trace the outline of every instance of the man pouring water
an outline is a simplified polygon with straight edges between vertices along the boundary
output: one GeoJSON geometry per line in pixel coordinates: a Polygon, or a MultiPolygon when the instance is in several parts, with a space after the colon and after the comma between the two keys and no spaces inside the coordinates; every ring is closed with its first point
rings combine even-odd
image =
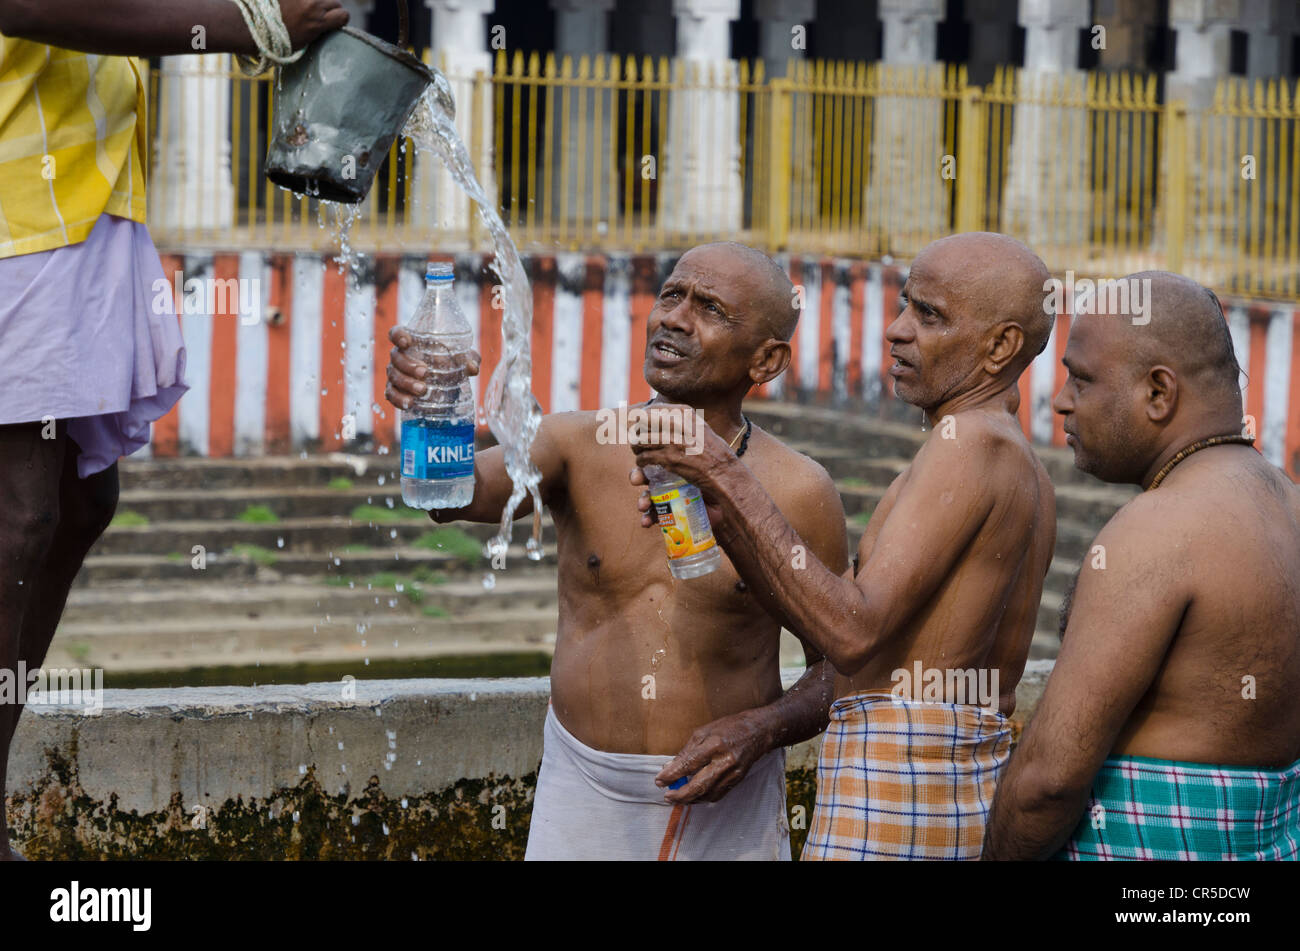
{"type": "MultiPolygon", "coordinates": [[[[724,556],[706,575],[677,579],[670,570],[663,542],[625,516],[640,492],[626,481],[634,456],[610,410],[544,416],[531,451],[557,533],[559,617],[542,759],[526,857],[530,859],[790,859],[782,747],[816,736],[825,725],[833,674],[815,651],[805,650],[809,668],[799,682],[783,693],[779,668],[779,625],[753,597],[724,556]]],[[[764,486],[819,559],[841,571],[848,565],[843,507],[830,478],[821,467],[746,421],[740,409],[749,388],[780,376],[790,361],[789,341],[798,317],[789,278],[762,252],[733,243],[695,247],[681,258],[662,288],[648,321],[644,369],[646,381],[665,399],[697,409],[764,486]]],[[[474,460],[473,499],[461,509],[433,509],[435,520],[497,522],[512,490],[499,446],[482,452],[474,460]]],[[[387,398],[405,412],[424,396],[431,371],[410,354],[411,333],[394,328],[387,398]]],[[[690,492],[677,485],[676,507],[686,516],[690,492]]],[[[533,510],[527,498],[513,514],[520,518],[533,510]]],[[[704,538],[691,536],[697,552],[707,550],[704,538]]]]}
{"type": "MultiPolygon", "coordinates": [[[[266,36],[255,37],[240,5],[224,0],[2,0],[0,9],[0,257],[0,475],[0,672],[40,669],[82,561],[113,515],[118,496],[117,460],[149,443],[151,423],[166,414],[184,393],[185,350],[168,294],[162,313],[147,306],[164,271],[145,224],[148,71],[135,58],[206,52],[264,56],[266,36]]],[[[337,0],[260,0],[262,30],[272,22],[279,55],[299,49],[324,32],[344,26],[349,16],[337,0]]],[[[0,703],[0,803],[4,798],[6,762],[23,705],[0,703]]],[[[0,821],[0,860],[19,858],[0,821]]]]}

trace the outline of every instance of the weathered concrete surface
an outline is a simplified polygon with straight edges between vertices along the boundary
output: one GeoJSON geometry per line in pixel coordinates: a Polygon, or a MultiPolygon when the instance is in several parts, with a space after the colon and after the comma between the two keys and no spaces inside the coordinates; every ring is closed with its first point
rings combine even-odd
{"type": "MultiPolygon", "coordinates": [[[[25,711],[10,762],[7,810],[11,829],[29,857],[43,859],[131,858],[282,859],[518,859],[523,855],[550,688],[546,678],[503,680],[398,680],[269,687],[105,691],[103,714],[88,718],[80,708],[51,706],[25,711]]],[[[817,739],[790,749],[787,766],[795,855],[805,835],[795,806],[812,815],[817,739]]],[[[1037,702],[1051,662],[1031,662],[1018,691],[1017,723],[1023,723],[1037,702]]],[[[782,677],[790,685],[802,671],[787,668],[782,677]]]]}

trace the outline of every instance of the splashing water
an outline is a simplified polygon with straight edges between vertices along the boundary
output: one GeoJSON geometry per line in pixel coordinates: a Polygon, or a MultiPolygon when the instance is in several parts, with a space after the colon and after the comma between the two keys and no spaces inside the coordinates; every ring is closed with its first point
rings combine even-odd
{"type": "Polygon", "coordinates": [[[512,491],[502,513],[499,532],[483,546],[486,556],[502,566],[512,537],[512,516],[527,492],[533,500],[533,530],[527,549],[530,560],[541,558],[541,522],[543,507],[538,488],[542,476],[530,458],[531,447],[542,417],[540,407],[531,390],[531,354],[532,294],[518,251],[494,205],[477,179],[471,159],[455,127],[454,119],[439,105],[436,85],[428,86],[402,133],[414,143],[418,154],[430,152],[438,156],[457,183],[475,203],[481,220],[491,236],[494,250],[492,269],[504,289],[504,311],[502,323],[502,356],[489,381],[483,400],[489,427],[503,449],[507,472],[512,481],[512,491]]]}

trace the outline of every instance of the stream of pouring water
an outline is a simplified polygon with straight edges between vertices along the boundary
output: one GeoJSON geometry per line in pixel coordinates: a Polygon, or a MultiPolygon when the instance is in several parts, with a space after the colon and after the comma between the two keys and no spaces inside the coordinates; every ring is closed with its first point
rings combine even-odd
{"type": "Polygon", "coordinates": [[[420,100],[402,133],[416,145],[417,153],[436,154],[463,190],[477,205],[479,216],[491,236],[494,249],[492,269],[504,289],[503,342],[501,359],[491,376],[483,400],[489,427],[504,451],[507,472],[512,481],[512,491],[502,513],[499,531],[484,547],[494,567],[503,565],[512,534],[512,516],[527,492],[533,500],[533,531],[525,546],[528,558],[541,560],[541,519],[543,508],[538,489],[541,474],[531,459],[531,448],[541,420],[541,409],[531,390],[531,357],[532,293],[517,250],[494,204],[477,179],[470,156],[456,129],[454,121],[439,104],[432,84],[420,100]]]}

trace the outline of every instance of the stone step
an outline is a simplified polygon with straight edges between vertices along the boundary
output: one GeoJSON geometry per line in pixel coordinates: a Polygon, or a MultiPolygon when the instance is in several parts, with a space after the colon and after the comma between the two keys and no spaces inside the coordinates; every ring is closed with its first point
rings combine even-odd
{"type": "MultiPolygon", "coordinates": [[[[236,519],[194,519],[152,522],[146,525],[115,525],[107,531],[91,550],[92,555],[149,554],[190,556],[194,545],[202,545],[208,553],[232,551],[236,545],[252,545],[269,551],[312,552],[332,552],[337,556],[345,545],[381,547],[388,543],[396,547],[409,545],[440,526],[425,517],[416,515],[388,522],[355,520],[342,516],[286,518],[270,523],[241,521],[236,519]]],[[[455,523],[458,530],[482,543],[494,535],[497,529],[495,524],[455,523]]],[[[530,517],[515,524],[515,537],[521,539],[532,529],[530,517]]],[[[544,522],[543,542],[550,548],[554,543],[554,530],[547,518],[544,522]]]]}
{"type": "MultiPolygon", "coordinates": [[[[401,546],[336,551],[329,553],[274,550],[254,555],[238,552],[208,553],[204,570],[192,568],[192,555],[179,553],[174,557],[151,554],[96,554],[87,559],[78,577],[78,588],[120,583],[152,584],[166,582],[226,584],[237,581],[274,583],[286,579],[326,576],[367,576],[381,572],[407,573],[417,570],[442,572],[451,577],[478,577],[490,570],[487,561],[481,558],[472,563],[439,551],[401,546]]],[[[554,546],[547,546],[542,562],[534,562],[526,558],[523,545],[513,544],[508,553],[506,572],[510,574],[540,574],[553,577],[556,561],[554,546]]]]}
{"type": "Polygon", "coordinates": [[[200,618],[256,618],[280,614],[296,616],[354,615],[427,617],[437,611],[448,617],[466,617],[503,608],[559,611],[554,575],[512,576],[505,572],[493,574],[494,586],[488,590],[479,579],[454,581],[443,579],[420,580],[394,572],[358,578],[335,577],[333,583],[294,581],[240,584],[175,584],[144,589],[138,585],[119,584],[73,590],[63,616],[63,624],[98,623],[123,623],[200,618]]]}
{"type": "Polygon", "coordinates": [[[490,650],[552,650],[557,625],[555,611],[504,608],[479,612],[470,617],[287,615],[252,618],[184,618],[121,623],[73,622],[59,625],[46,666],[103,667],[106,671],[169,669],[225,664],[241,665],[350,660],[363,664],[366,658],[425,657],[490,650]]]}
{"type": "Polygon", "coordinates": [[[1036,631],[1050,634],[1053,640],[1057,640],[1057,632],[1059,628],[1059,612],[1063,599],[1063,593],[1052,591],[1044,590],[1039,606],[1036,625],[1036,631]]]}
{"type": "Polygon", "coordinates": [[[126,492],[140,488],[208,490],[260,487],[325,487],[333,479],[350,478],[356,486],[377,485],[381,475],[387,486],[399,480],[398,463],[395,455],[355,455],[331,453],[320,455],[282,455],[259,457],[217,458],[189,457],[122,460],[119,464],[122,490],[126,492]]]}
{"type": "Polygon", "coordinates": [[[367,506],[391,512],[394,519],[409,515],[412,521],[431,522],[426,514],[405,506],[401,498],[400,486],[389,480],[384,486],[373,485],[345,490],[311,486],[263,486],[234,488],[170,489],[139,488],[122,491],[117,508],[118,518],[127,512],[148,519],[150,524],[163,521],[210,521],[243,520],[239,517],[255,507],[257,517],[265,517],[262,510],[279,519],[292,518],[347,517],[360,506],[367,506]]]}

